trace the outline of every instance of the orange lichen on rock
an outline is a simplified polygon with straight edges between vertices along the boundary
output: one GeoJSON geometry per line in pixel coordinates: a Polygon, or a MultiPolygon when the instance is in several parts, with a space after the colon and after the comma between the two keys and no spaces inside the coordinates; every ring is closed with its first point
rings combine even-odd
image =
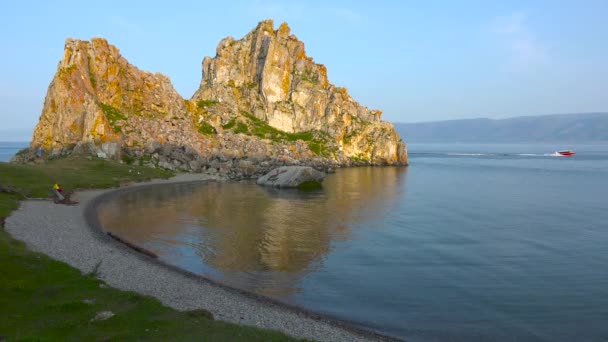
{"type": "Polygon", "coordinates": [[[112,141],[116,140],[116,136],[103,135],[98,139],[102,142],[105,142],[112,141]]]}
{"type": "Polygon", "coordinates": [[[328,81],[327,70],[326,66],[322,64],[317,64],[321,76],[320,78],[321,84],[323,87],[327,87],[329,83],[328,81]]]}
{"type": "Polygon", "coordinates": [[[344,87],[337,87],[336,86],[335,91],[338,93],[344,96],[348,96],[348,90],[344,87]]]}
{"type": "Polygon", "coordinates": [[[277,35],[280,36],[285,37],[289,36],[290,32],[290,28],[286,22],[283,22],[280,26],[277,32],[277,35]]]}
{"type": "Polygon", "coordinates": [[[282,85],[282,89],[285,95],[289,94],[290,87],[291,81],[291,75],[287,72],[285,72],[284,75],[282,85]]]}
{"type": "Polygon", "coordinates": [[[73,121],[69,128],[72,132],[73,133],[77,133],[78,131],[77,121],[73,121]]]}
{"type": "Polygon", "coordinates": [[[297,49],[296,55],[296,59],[304,59],[306,58],[306,54],[304,49],[297,49]]]}
{"type": "Polygon", "coordinates": [[[184,102],[186,109],[189,113],[196,113],[199,109],[196,103],[192,100],[184,100],[184,102]]]}

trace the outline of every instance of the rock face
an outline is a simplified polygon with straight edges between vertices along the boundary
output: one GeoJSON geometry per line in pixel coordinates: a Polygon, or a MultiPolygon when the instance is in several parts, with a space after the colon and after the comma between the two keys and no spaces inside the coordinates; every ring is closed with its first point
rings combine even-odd
{"type": "Polygon", "coordinates": [[[381,111],[370,110],[354,101],[348,94],[346,88],[337,87],[329,83],[325,66],[316,63],[306,55],[304,44],[295,37],[286,23],[281,24],[277,31],[273,29],[273,20],[265,20],[241,40],[234,40],[231,36],[219,42],[215,59],[207,57],[203,60],[203,76],[199,90],[193,96],[194,101],[211,104],[205,108],[209,115],[225,124],[245,113],[265,122],[274,128],[289,133],[316,132],[324,136],[326,142],[325,153],[341,160],[345,157],[368,161],[374,164],[407,164],[406,148],[391,123],[380,121],[381,111]]]}
{"type": "Polygon", "coordinates": [[[261,177],[257,179],[256,183],[259,185],[270,186],[282,188],[295,188],[301,185],[302,183],[311,181],[320,182],[325,178],[326,174],[322,172],[318,171],[311,167],[305,166],[285,166],[273,170],[261,177]]]}
{"type": "Polygon", "coordinates": [[[154,74],[140,70],[128,63],[126,59],[120,55],[119,50],[102,38],[94,38],[91,42],[70,39],[66,40],[64,56],[49,87],[39,122],[34,131],[32,146],[41,146],[47,149],[58,149],[93,143],[89,146],[101,146],[98,153],[109,154],[110,158],[120,151],[117,147],[138,145],[153,141],[178,145],[189,143],[196,145],[196,141],[187,141],[186,137],[197,137],[197,133],[191,115],[188,111],[184,101],[174,89],[168,77],[158,73],[154,74]]]}
{"type": "MultiPolygon", "coordinates": [[[[240,41],[229,37],[221,41],[214,58],[204,57],[201,86],[191,100],[185,100],[175,91],[168,77],[143,71],[129,64],[116,48],[100,37],[85,41],[70,39],[66,41],[64,55],[48,90],[39,122],[35,129],[30,150],[43,147],[45,156],[70,153],[82,153],[130,161],[139,159],[141,163],[177,170],[198,172],[208,170],[226,174],[231,177],[255,177],[279,165],[295,165],[303,163],[321,168],[355,165],[407,165],[407,148],[389,122],[380,121],[380,111],[370,110],[354,101],[343,88],[329,84],[325,67],[306,55],[303,43],[291,34],[286,22],[274,31],[272,20],[262,22],[240,41]]],[[[19,156],[26,161],[27,153],[19,156]]]]}

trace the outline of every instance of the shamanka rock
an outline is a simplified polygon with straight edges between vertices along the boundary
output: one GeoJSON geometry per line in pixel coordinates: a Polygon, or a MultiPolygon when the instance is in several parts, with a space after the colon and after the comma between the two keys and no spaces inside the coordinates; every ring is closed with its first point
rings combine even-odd
{"type": "Polygon", "coordinates": [[[254,178],[280,165],[310,165],[320,169],[354,165],[407,165],[407,149],[391,123],[380,120],[381,112],[364,107],[352,99],[345,88],[334,86],[328,81],[326,68],[306,55],[304,44],[293,35],[285,22],[275,31],[272,20],[265,20],[239,41],[228,36],[219,43],[215,58],[204,57],[202,81],[199,88],[190,100],[183,99],[174,89],[168,77],[140,70],[128,62],[117,49],[102,38],[94,38],[90,41],[70,39],[66,41],[64,53],[47,93],[39,122],[35,128],[29,153],[18,154],[15,161],[29,161],[39,147],[44,148],[44,157],[73,153],[88,154],[100,157],[118,159],[182,171],[220,173],[232,178],[254,178]]]}
{"type": "Polygon", "coordinates": [[[407,164],[407,154],[405,146],[391,124],[380,120],[381,112],[377,110],[370,110],[354,101],[345,88],[335,86],[329,83],[326,67],[306,55],[304,44],[291,34],[287,23],[281,24],[277,31],[273,29],[273,20],[267,20],[259,23],[255,29],[239,41],[229,37],[219,43],[215,58],[206,57],[203,61],[203,76],[199,90],[193,95],[193,100],[204,105],[204,111],[211,121],[223,125],[236,121],[243,122],[260,120],[277,130],[289,133],[312,134],[311,140],[322,141],[311,149],[319,154],[345,163],[349,159],[364,160],[373,164],[407,164]]]}

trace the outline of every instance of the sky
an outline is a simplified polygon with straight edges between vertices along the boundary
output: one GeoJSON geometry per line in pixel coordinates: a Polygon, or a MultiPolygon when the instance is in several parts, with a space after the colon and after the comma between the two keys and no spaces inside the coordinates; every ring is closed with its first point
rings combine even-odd
{"type": "Polygon", "coordinates": [[[69,37],[87,40],[93,37],[103,37],[119,48],[125,58],[140,69],[162,73],[170,77],[175,88],[183,97],[190,98],[200,84],[203,56],[214,56],[218,42],[227,35],[240,39],[264,19],[273,19],[276,27],[285,21],[297,37],[305,43],[307,54],[327,66],[330,83],[347,88],[355,100],[366,106],[383,111],[383,119],[394,122],[418,122],[482,117],[499,118],[527,115],[608,111],[608,0],[550,1],[295,1],[150,1],[23,1],[5,2],[0,17],[0,141],[19,136],[29,139],[39,117],[47,90],[62,56],[65,39],[69,37]]]}

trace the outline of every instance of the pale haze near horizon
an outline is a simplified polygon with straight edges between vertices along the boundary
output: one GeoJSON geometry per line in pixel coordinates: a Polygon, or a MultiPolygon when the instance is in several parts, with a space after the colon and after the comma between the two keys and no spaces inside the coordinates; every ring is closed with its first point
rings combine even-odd
{"type": "Polygon", "coordinates": [[[92,37],[103,37],[116,46],[130,63],[143,70],[162,73],[170,77],[175,88],[184,98],[190,98],[200,83],[203,56],[214,56],[217,43],[227,35],[240,39],[264,19],[273,19],[277,28],[284,20],[290,25],[292,33],[305,43],[307,54],[327,66],[330,83],[347,88],[355,100],[366,106],[383,111],[383,119],[394,122],[416,122],[484,117],[493,118],[561,113],[608,112],[608,43],[608,1],[512,1],[506,2],[466,1],[451,3],[441,1],[407,2],[394,1],[358,2],[233,1],[208,4],[174,1],[161,4],[119,1],[92,2],[54,1],[4,4],[0,22],[3,52],[0,56],[0,140],[29,140],[40,114],[48,86],[63,55],[64,42],[67,37],[88,40],[92,37]]]}

